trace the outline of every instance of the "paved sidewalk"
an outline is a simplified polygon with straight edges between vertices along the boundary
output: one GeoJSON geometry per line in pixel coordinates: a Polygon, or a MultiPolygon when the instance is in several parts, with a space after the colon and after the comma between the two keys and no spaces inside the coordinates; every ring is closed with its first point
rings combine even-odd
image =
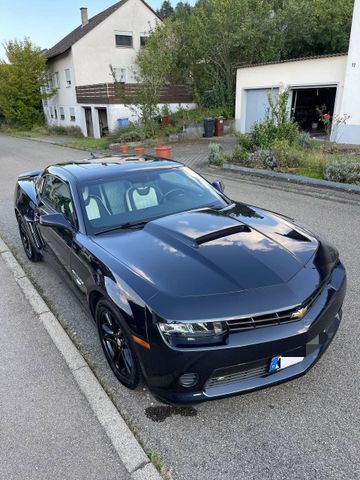
{"type": "Polygon", "coordinates": [[[109,479],[126,480],[130,477],[104,431],[77,385],[67,365],[38,319],[0,256],[0,419],[0,478],[8,480],[52,480],[109,479]]]}

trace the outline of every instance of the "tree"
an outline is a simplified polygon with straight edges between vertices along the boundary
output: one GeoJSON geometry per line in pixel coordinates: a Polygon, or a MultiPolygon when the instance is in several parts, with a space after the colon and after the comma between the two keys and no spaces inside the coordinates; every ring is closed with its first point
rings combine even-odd
{"type": "Polygon", "coordinates": [[[30,128],[35,125],[42,122],[41,99],[53,95],[54,91],[46,94],[40,93],[40,88],[47,83],[46,68],[46,60],[41,52],[40,48],[34,46],[32,42],[26,37],[23,42],[17,40],[5,42],[5,50],[9,63],[1,59],[0,66],[0,110],[8,123],[12,123],[25,128],[30,128]]]}
{"type": "Polygon", "coordinates": [[[164,0],[161,7],[160,8],[157,12],[160,17],[164,19],[172,17],[174,14],[174,9],[172,6],[170,1],[168,0],[164,0]]]}
{"type": "Polygon", "coordinates": [[[275,35],[271,35],[274,31],[274,21],[271,2],[260,0],[199,0],[192,12],[189,30],[191,44],[197,58],[200,72],[199,78],[206,78],[215,85],[218,90],[221,85],[223,101],[229,106],[234,104],[234,98],[236,65],[243,63],[251,63],[270,60],[276,53],[276,43],[275,35]]]}
{"type": "Polygon", "coordinates": [[[173,19],[180,19],[184,20],[188,19],[191,13],[193,7],[187,2],[183,2],[181,1],[176,4],[173,17],[175,18],[173,19]]]}
{"type": "Polygon", "coordinates": [[[197,99],[205,107],[226,107],[227,112],[234,108],[236,66],[306,56],[340,52],[345,52],[348,46],[354,0],[266,0],[198,0],[193,8],[186,2],[178,2],[174,13],[153,31],[142,54],[154,60],[148,64],[148,69],[154,68],[153,76],[159,67],[156,56],[171,58],[171,67],[165,76],[168,82],[191,82],[197,99]]]}
{"type": "Polygon", "coordinates": [[[319,55],[332,53],[347,52],[351,27],[354,0],[334,0],[330,2],[326,0],[282,0],[281,4],[276,12],[278,28],[281,33],[281,40],[279,46],[279,53],[282,58],[295,58],[304,56],[319,55]]]}

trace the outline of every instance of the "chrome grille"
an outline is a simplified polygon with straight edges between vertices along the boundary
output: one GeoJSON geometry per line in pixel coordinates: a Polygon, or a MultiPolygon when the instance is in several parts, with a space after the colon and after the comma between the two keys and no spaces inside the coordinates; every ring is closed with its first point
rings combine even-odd
{"type": "MultiPolygon", "coordinates": [[[[299,310],[300,305],[290,309],[284,310],[262,315],[255,315],[244,318],[232,320],[226,322],[230,333],[251,329],[276,325],[298,321],[298,318],[292,318],[292,314],[299,310]]],[[[324,280],[322,284],[303,302],[302,306],[306,306],[310,309],[320,295],[327,280],[324,280]]]]}
{"type": "Polygon", "coordinates": [[[214,371],[212,376],[209,379],[206,385],[206,388],[228,385],[252,378],[259,377],[264,375],[268,373],[269,361],[265,361],[259,362],[246,365],[241,365],[233,367],[227,369],[219,370],[214,371]]]}
{"type": "Polygon", "coordinates": [[[274,325],[278,325],[291,322],[299,320],[290,316],[300,308],[298,307],[295,308],[278,312],[273,312],[269,314],[263,315],[259,315],[233,320],[227,321],[227,325],[230,332],[235,332],[250,329],[269,326],[274,325]]]}

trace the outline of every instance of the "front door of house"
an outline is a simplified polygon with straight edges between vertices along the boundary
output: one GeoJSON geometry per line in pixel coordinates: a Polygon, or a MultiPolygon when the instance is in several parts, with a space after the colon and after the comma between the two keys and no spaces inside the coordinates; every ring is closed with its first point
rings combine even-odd
{"type": "Polygon", "coordinates": [[[87,135],[88,137],[92,137],[94,136],[93,123],[92,116],[92,112],[91,108],[87,107],[84,108],[85,112],[85,116],[86,126],[87,135]]]}

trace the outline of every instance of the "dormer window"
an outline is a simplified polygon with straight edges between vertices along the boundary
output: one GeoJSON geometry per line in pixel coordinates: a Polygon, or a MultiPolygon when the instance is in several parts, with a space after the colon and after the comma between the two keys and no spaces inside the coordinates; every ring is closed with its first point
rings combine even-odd
{"type": "Polygon", "coordinates": [[[116,47],[121,47],[132,48],[133,46],[133,39],[132,32],[116,32],[115,35],[115,41],[116,47]]]}

